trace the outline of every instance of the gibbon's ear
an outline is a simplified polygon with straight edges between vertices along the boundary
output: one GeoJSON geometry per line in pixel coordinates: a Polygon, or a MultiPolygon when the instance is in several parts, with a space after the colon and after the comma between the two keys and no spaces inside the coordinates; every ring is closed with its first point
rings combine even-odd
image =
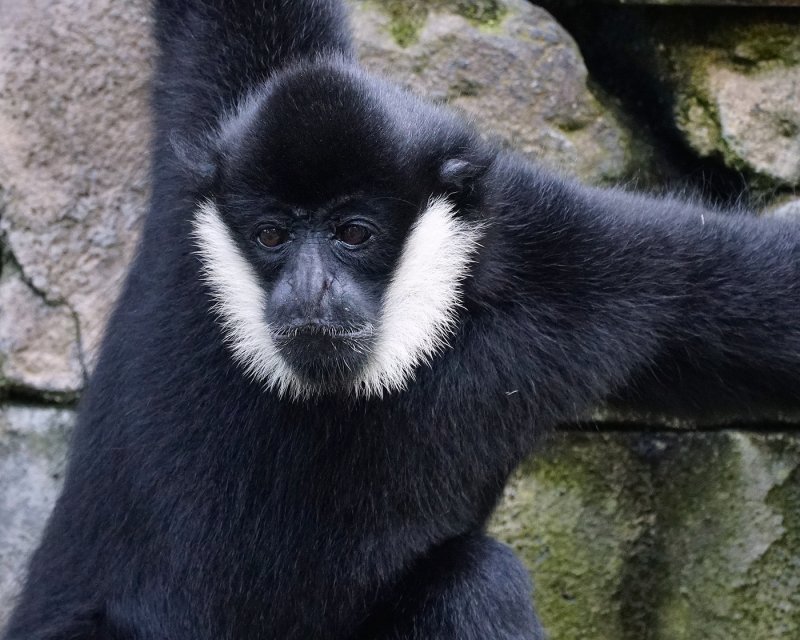
{"type": "Polygon", "coordinates": [[[459,191],[463,191],[478,176],[481,171],[476,165],[466,160],[459,158],[452,158],[445,161],[442,165],[439,172],[439,179],[442,185],[459,191]]]}
{"type": "Polygon", "coordinates": [[[467,197],[473,193],[476,180],[485,172],[486,168],[485,163],[476,163],[472,161],[461,158],[450,158],[441,165],[439,172],[439,182],[443,189],[454,194],[460,194],[467,197]]]}
{"type": "Polygon", "coordinates": [[[478,163],[461,158],[451,158],[443,162],[439,170],[438,181],[441,189],[454,203],[459,209],[472,204],[480,197],[480,191],[477,187],[479,180],[486,170],[488,164],[482,162],[478,163]]]}
{"type": "Polygon", "coordinates": [[[195,187],[200,188],[210,186],[215,180],[218,170],[217,155],[210,140],[199,142],[192,141],[178,131],[173,131],[169,137],[170,145],[180,168],[187,176],[193,180],[195,187]]]}

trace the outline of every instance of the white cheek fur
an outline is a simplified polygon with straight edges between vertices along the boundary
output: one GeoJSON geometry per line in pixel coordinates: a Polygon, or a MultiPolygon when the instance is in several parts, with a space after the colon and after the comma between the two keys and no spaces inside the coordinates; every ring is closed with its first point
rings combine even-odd
{"type": "MultiPolygon", "coordinates": [[[[405,388],[413,378],[415,370],[445,348],[455,326],[457,309],[461,302],[461,285],[480,241],[481,229],[457,218],[452,204],[443,198],[432,199],[411,230],[384,298],[374,346],[364,367],[350,388],[339,391],[370,397],[405,388]]],[[[213,201],[206,201],[197,208],[194,224],[194,235],[203,267],[203,278],[210,290],[215,303],[214,307],[234,358],[252,376],[280,394],[302,398],[329,390],[300,379],[281,356],[272,338],[272,332],[265,319],[265,295],[251,266],[242,255],[213,201]]]]}
{"type": "Polygon", "coordinates": [[[461,285],[468,272],[469,265],[479,245],[481,230],[456,218],[454,206],[443,197],[431,200],[412,229],[384,298],[376,345],[357,385],[356,392],[372,396],[404,388],[413,377],[415,369],[447,346],[447,341],[455,326],[457,309],[461,302],[461,285]]]}
{"type": "Polygon", "coordinates": [[[194,222],[194,236],[203,267],[202,275],[211,292],[214,302],[214,309],[221,323],[229,347],[234,357],[245,369],[247,373],[282,394],[289,392],[296,394],[303,386],[302,381],[294,374],[280,355],[272,337],[272,333],[265,319],[265,295],[251,266],[243,256],[222,219],[218,209],[212,201],[204,201],[197,209],[194,222]]]}

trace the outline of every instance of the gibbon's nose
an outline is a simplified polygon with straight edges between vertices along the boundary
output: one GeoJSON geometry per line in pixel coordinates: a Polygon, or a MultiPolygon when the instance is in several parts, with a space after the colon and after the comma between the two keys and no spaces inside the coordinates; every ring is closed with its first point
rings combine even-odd
{"type": "Polygon", "coordinates": [[[311,248],[298,253],[290,263],[286,265],[273,290],[267,310],[270,323],[278,326],[299,328],[305,326],[324,325],[333,322],[335,289],[335,279],[317,250],[311,248]]]}
{"type": "Polygon", "coordinates": [[[293,280],[293,293],[299,303],[302,318],[310,320],[321,318],[332,288],[333,277],[325,268],[317,252],[308,252],[306,258],[298,260],[295,276],[293,280]]]}

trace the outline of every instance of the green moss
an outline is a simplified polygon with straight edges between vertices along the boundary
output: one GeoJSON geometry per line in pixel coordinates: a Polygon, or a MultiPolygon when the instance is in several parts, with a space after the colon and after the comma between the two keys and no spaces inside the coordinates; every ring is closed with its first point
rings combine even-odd
{"type": "MultiPolygon", "coordinates": [[[[698,72],[691,76],[695,79],[682,84],[683,92],[677,95],[675,110],[675,121],[690,143],[700,156],[718,159],[728,167],[737,171],[746,177],[753,196],[758,193],[773,193],[776,186],[776,177],[758,171],[732,147],[722,130],[719,112],[715,103],[707,94],[702,64],[698,61],[693,68],[698,72]]],[[[788,118],[776,124],[780,133],[788,138],[797,135],[797,125],[788,118]]]]}
{"type": "Polygon", "coordinates": [[[737,456],[729,440],[690,435],[674,443],[672,454],[661,470],[661,489],[655,515],[655,525],[666,570],[660,577],[662,593],[658,617],[667,638],[683,640],[696,637],[721,638],[727,633],[723,619],[719,620],[713,609],[728,599],[726,580],[722,577],[729,571],[721,555],[727,545],[720,539],[729,537],[726,524],[735,516],[730,503],[738,500],[735,468],[737,456]],[[705,636],[706,626],[711,626],[711,635],[705,636]]]}
{"type": "MultiPolygon", "coordinates": [[[[565,439],[554,442],[521,469],[508,489],[505,501],[493,518],[492,531],[515,549],[531,570],[536,586],[536,607],[553,640],[589,639],[598,640],[619,640],[629,637],[639,640],[648,640],[649,635],[634,636],[626,633],[622,614],[625,603],[615,595],[622,576],[627,574],[626,564],[629,551],[646,529],[637,502],[651,490],[647,484],[637,481],[642,477],[639,463],[631,457],[630,451],[614,436],[572,434],[565,439]]],[[[629,584],[633,590],[642,586],[631,577],[629,584]]]]}
{"type": "Polygon", "coordinates": [[[469,20],[479,26],[493,27],[498,25],[506,14],[508,10],[506,5],[498,0],[442,0],[439,4],[448,5],[453,5],[456,12],[469,20]]]}
{"type": "Polygon", "coordinates": [[[797,34],[800,23],[795,17],[791,23],[776,20],[772,19],[757,20],[746,24],[738,24],[731,28],[720,32],[713,42],[730,52],[731,59],[735,62],[747,65],[776,63],[789,66],[800,63],[800,39],[797,34]]]}
{"type": "Polygon", "coordinates": [[[493,27],[498,25],[507,12],[507,8],[504,3],[499,0],[385,0],[374,4],[390,16],[389,30],[392,37],[400,46],[405,47],[412,45],[418,40],[420,30],[424,25],[430,10],[448,9],[466,18],[476,25],[483,27],[493,27]]]}
{"type": "Polygon", "coordinates": [[[459,97],[479,96],[482,85],[478,82],[466,77],[461,76],[456,78],[450,84],[448,88],[448,99],[452,100],[459,97]]]}
{"type": "Polygon", "coordinates": [[[677,124],[688,136],[693,147],[703,156],[712,156],[721,153],[725,145],[716,108],[696,85],[687,84],[686,87],[693,89],[693,93],[681,94],[678,98],[675,115],[677,124]]]}
{"type": "Polygon", "coordinates": [[[800,14],[763,9],[733,9],[723,12],[713,8],[673,10],[666,14],[659,14],[660,18],[654,25],[654,32],[670,53],[680,56],[689,48],[696,48],[738,65],[746,72],[748,67],[761,68],[777,65],[791,66],[800,63],[800,40],[797,36],[800,25],[800,14]]]}
{"type": "Polygon", "coordinates": [[[537,609],[553,640],[696,640],[786,639],[800,637],[800,437],[787,434],[670,433],[571,434],[545,448],[516,475],[492,523],[493,533],[513,546],[529,567],[535,580],[537,609]]]}
{"type": "Polygon", "coordinates": [[[722,130],[719,110],[707,87],[709,67],[720,64],[721,56],[719,51],[691,47],[684,51],[676,64],[675,73],[682,91],[678,93],[675,108],[676,123],[684,132],[693,148],[702,156],[720,159],[725,165],[750,176],[751,187],[757,188],[760,183],[759,175],[731,147],[722,130]]]}
{"type": "Polygon", "coordinates": [[[767,455],[777,464],[794,461],[794,469],[781,482],[777,482],[768,493],[766,503],[780,518],[781,534],[752,565],[742,586],[737,589],[737,602],[740,614],[749,627],[757,631],[752,637],[787,638],[800,637],[800,462],[800,442],[772,436],[767,443],[767,455]],[[770,598],[765,597],[763,585],[770,585],[770,598]]]}
{"type": "Polygon", "coordinates": [[[404,47],[413,44],[417,39],[418,26],[410,21],[397,21],[392,24],[390,31],[392,36],[398,44],[404,47]]]}
{"type": "Polygon", "coordinates": [[[384,0],[371,3],[390,17],[389,31],[392,37],[400,46],[405,47],[412,45],[418,40],[419,31],[424,24],[428,14],[427,3],[422,0],[384,0]]]}
{"type": "Polygon", "coordinates": [[[799,614],[796,601],[787,611],[783,609],[794,591],[779,584],[787,557],[800,551],[797,541],[787,541],[781,526],[787,512],[771,504],[771,494],[785,486],[792,486],[796,497],[799,488],[787,478],[800,463],[800,456],[787,436],[763,436],[734,433],[684,435],[673,442],[669,456],[664,459],[656,472],[654,483],[659,489],[654,504],[654,528],[663,569],[657,573],[661,595],[657,615],[661,637],[677,640],[691,640],[700,637],[710,640],[744,640],[748,638],[789,638],[797,635],[778,632],[779,628],[788,629],[787,616],[796,621],[799,614]],[[765,573],[761,568],[767,554],[778,553],[778,558],[765,573]]]}

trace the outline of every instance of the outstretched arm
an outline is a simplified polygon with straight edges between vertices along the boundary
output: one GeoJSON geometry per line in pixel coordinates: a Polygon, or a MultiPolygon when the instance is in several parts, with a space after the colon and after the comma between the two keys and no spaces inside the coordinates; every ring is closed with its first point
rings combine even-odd
{"type": "Polygon", "coordinates": [[[615,391],[612,401],[674,414],[702,416],[708,414],[762,415],[765,411],[795,408],[800,404],[800,225],[790,220],[764,219],[736,212],[718,213],[691,208],[664,220],[671,225],[670,238],[677,248],[665,255],[684,265],[684,291],[676,290],[671,324],[661,336],[658,350],[648,362],[633,371],[627,384],[615,391]]]}
{"type": "Polygon", "coordinates": [[[493,298],[492,326],[507,327],[505,348],[517,381],[526,381],[539,415],[554,421],[573,419],[592,404],[608,397],[654,410],[697,415],[720,411],[748,412],[769,405],[797,405],[800,398],[800,225],[787,220],[763,219],[737,212],[716,212],[679,199],[647,197],[618,191],[587,188],[549,176],[510,156],[499,160],[487,200],[497,202],[473,287],[476,301],[493,298]]]}

